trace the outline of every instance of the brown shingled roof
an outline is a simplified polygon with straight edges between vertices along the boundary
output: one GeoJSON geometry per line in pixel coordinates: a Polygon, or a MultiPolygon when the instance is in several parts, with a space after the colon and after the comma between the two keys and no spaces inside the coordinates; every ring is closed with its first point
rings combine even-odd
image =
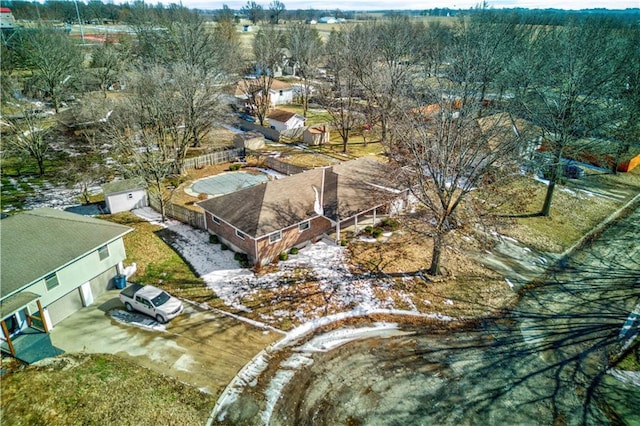
{"type": "Polygon", "coordinates": [[[276,108],[271,111],[267,116],[268,119],[278,121],[282,123],[285,123],[298,114],[296,114],[296,113],[276,108]]]}
{"type": "Polygon", "coordinates": [[[388,191],[382,188],[392,188],[396,187],[389,179],[385,164],[369,158],[361,158],[329,167],[315,169],[211,199],[198,203],[202,208],[234,226],[254,238],[260,237],[319,215],[314,210],[315,188],[322,199],[324,216],[333,220],[347,218],[385,203],[388,191]]]}
{"type": "MultiPolygon", "coordinates": [[[[261,85],[260,81],[254,80],[246,80],[240,80],[236,85],[234,95],[240,97],[246,95],[247,91],[258,87],[253,85],[261,85]]],[[[292,89],[291,84],[275,79],[272,80],[271,90],[277,91],[282,90],[288,90],[292,89]]]]}

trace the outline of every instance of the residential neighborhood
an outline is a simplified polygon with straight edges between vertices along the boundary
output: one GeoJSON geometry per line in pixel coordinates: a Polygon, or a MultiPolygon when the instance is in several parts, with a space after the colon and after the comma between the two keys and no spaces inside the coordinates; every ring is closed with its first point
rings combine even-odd
{"type": "Polygon", "coordinates": [[[0,423],[10,425],[37,424],[261,425],[292,424],[636,424],[639,420],[635,402],[640,396],[640,173],[638,7],[603,5],[573,9],[492,4],[389,10],[374,6],[335,7],[249,2],[210,5],[82,2],[12,1],[2,3],[2,77],[0,81],[0,208],[0,423]]]}

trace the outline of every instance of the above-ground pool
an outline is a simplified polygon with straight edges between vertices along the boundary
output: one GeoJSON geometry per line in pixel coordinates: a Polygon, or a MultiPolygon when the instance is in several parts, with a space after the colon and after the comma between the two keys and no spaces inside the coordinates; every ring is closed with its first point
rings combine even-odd
{"type": "Polygon", "coordinates": [[[198,180],[192,184],[190,191],[196,194],[205,193],[211,196],[218,196],[237,191],[241,189],[257,185],[269,180],[268,175],[261,173],[251,173],[243,171],[228,172],[198,180]]]}

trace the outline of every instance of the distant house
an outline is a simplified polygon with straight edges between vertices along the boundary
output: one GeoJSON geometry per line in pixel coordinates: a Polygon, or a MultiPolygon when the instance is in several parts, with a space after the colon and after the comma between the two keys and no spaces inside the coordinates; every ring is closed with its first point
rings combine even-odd
{"type": "MultiPolygon", "coordinates": [[[[293,102],[294,94],[293,88],[291,84],[275,79],[273,79],[269,94],[270,103],[272,107],[282,104],[289,104],[293,102]]],[[[248,102],[250,98],[249,94],[254,88],[259,87],[260,83],[257,79],[247,79],[237,82],[234,94],[237,106],[245,110],[250,106],[248,102]]],[[[261,97],[261,92],[258,92],[261,97]]]]}
{"type": "Polygon", "coordinates": [[[4,7],[0,7],[0,29],[7,29],[7,30],[15,28],[15,19],[12,13],[11,9],[4,7]]]}
{"type": "Polygon", "coordinates": [[[338,20],[334,17],[326,16],[318,19],[318,23],[325,24],[333,24],[338,23],[338,20]]]}
{"type": "Polygon", "coordinates": [[[132,231],[130,227],[54,209],[43,208],[17,214],[1,220],[2,233],[0,283],[0,320],[2,327],[1,350],[28,363],[59,353],[52,346],[47,332],[61,321],[83,307],[91,305],[96,297],[104,293],[123,269],[122,263],[126,257],[123,236],[132,231]]]}
{"type": "Polygon", "coordinates": [[[323,125],[321,126],[316,126],[307,128],[303,133],[303,143],[309,146],[314,146],[329,143],[330,139],[330,131],[327,125],[323,125]]]}
{"type": "Polygon", "coordinates": [[[197,203],[204,209],[207,229],[235,251],[246,253],[254,263],[267,264],[282,252],[292,247],[299,247],[317,240],[330,231],[336,231],[336,240],[340,239],[341,228],[352,225],[358,226],[358,222],[371,217],[375,222],[377,215],[388,212],[391,205],[402,206],[407,193],[392,182],[387,173],[385,164],[369,158],[361,158],[333,166],[314,169],[197,203]]]}
{"type": "Polygon", "coordinates": [[[267,116],[271,128],[279,131],[292,129],[296,128],[303,127],[305,122],[305,118],[293,112],[288,111],[280,109],[273,109],[267,116]]]}
{"type": "Polygon", "coordinates": [[[243,32],[251,32],[252,30],[252,26],[248,24],[244,24],[243,27],[243,32]]]}
{"type": "Polygon", "coordinates": [[[146,185],[143,179],[128,179],[115,181],[102,185],[102,189],[104,194],[106,207],[109,213],[113,214],[138,208],[149,206],[146,185]]]}

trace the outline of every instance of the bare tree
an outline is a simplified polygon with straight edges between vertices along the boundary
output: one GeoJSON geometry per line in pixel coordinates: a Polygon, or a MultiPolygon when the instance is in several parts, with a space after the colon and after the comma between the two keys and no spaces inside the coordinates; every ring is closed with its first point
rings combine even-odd
{"type": "Polygon", "coordinates": [[[327,49],[328,55],[327,68],[328,74],[333,80],[330,84],[322,88],[320,96],[320,101],[332,118],[331,125],[340,134],[343,144],[343,152],[347,153],[350,134],[355,125],[362,121],[362,114],[358,111],[360,107],[356,98],[356,92],[358,88],[357,79],[348,65],[353,52],[351,42],[350,32],[344,31],[332,31],[327,42],[327,49]]]}
{"type": "Polygon", "coordinates": [[[640,122],[637,118],[640,114],[640,34],[635,27],[621,28],[617,43],[621,51],[633,52],[624,60],[625,64],[617,75],[617,81],[613,86],[613,96],[607,99],[607,110],[612,112],[610,121],[605,127],[605,135],[610,136],[614,145],[612,156],[611,169],[613,173],[617,173],[620,163],[627,161],[632,157],[631,150],[632,146],[640,147],[640,122]]]}
{"type": "Polygon", "coordinates": [[[32,73],[30,84],[41,91],[46,99],[50,99],[57,113],[66,91],[71,90],[72,84],[81,68],[81,56],[80,51],[74,43],[63,32],[50,28],[41,28],[36,31],[25,31],[20,33],[16,46],[16,51],[22,65],[32,73]]]}
{"type": "Polygon", "coordinates": [[[389,148],[393,161],[398,167],[400,178],[424,208],[424,222],[429,223],[428,233],[433,240],[433,249],[428,274],[440,275],[440,261],[448,232],[460,226],[461,219],[458,214],[461,204],[471,191],[482,185],[485,177],[494,172],[496,166],[507,167],[510,160],[515,159],[521,139],[512,130],[512,118],[508,113],[486,117],[482,124],[477,121],[477,88],[464,82],[456,83],[446,79],[438,79],[437,84],[432,81],[427,97],[427,103],[421,104],[403,114],[395,123],[394,130],[397,134],[389,148]]]}
{"type": "Polygon", "coordinates": [[[322,55],[323,45],[319,33],[316,28],[300,22],[289,25],[288,32],[288,46],[296,72],[302,79],[302,89],[300,95],[302,102],[304,118],[307,116],[309,100],[311,95],[312,87],[311,83],[316,74],[318,59],[322,55]]]}
{"type": "Polygon", "coordinates": [[[10,150],[30,157],[36,161],[40,176],[43,176],[45,172],[45,167],[44,163],[48,153],[51,151],[51,141],[48,137],[51,127],[51,123],[46,123],[42,120],[38,119],[35,113],[25,110],[23,113],[23,118],[13,120],[8,123],[13,134],[5,139],[3,136],[3,141],[10,150]]]}
{"type": "MultiPolygon", "coordinates": [[[[165,188],[167,178],[175,171],[175,160],[167,155],[167,147],[158,142],[169,139],[166,129],[157,125],[165,122],[162,118],[155,122],[150,118],[155,110],[155,105],[133,104],[129,101],[125,101],[112,115],[104,130],[105,137],[113,144],[112,152],[116,163],[116,168],[121,175],[126,178],[138,177],[145,181],[150,196],[157,202],[163,221],[166,219],[165,206],[170,197],[165,188]]],[[[157,97],[152,98],[157,101],[157,97]]]]}
{"type": "Polygon", "coordinates": [[[246,5],[240,9],[244,14],[254,25],[258,22],[262,20],[264,15],[264,10],[262,6],[258,4],[254,1],[247,1],[246,5]]]}
{"type": "Polygon", "coordinates": [[[275,24],[279,24],[280,17],[285,10],[285,4],[278,0],[273,0],[269,6],[269,16],[271,23],[275,24]]]}
{"type": "Polygon", "coordinates": [[[415,32],[416,28],[407,18],[396,17],[388,21],[372,26],[357,25],[350,34],[353,43],[349,64],[352,72],[357,79],[372,107],[377,109],[381,127],[381,139],[383,143],[387,141],[389,134],[390,118],[409,87],[409,66],[415,59],[416,53],[415,32]]]}
{"type": "Polygon", "coordinates": [[[283,32],[272,26],[268,26],[259,30],[256,34],[253,43],[253,51],[255,59],[255,67],[257,78],[252,80],[245,80],[242,86],[248,101],[253,111],[256,115],[261,125],[263,125],[271,105],[271,101],[269,95],[276,70],[282,66],[283,58],[283,54],[282,50],[286,43],[283,32]]]}
{"type": "Polygon", "coordinates": [[[616,29],[607,22],[600,19],[585,19],[578,22],[569,22],[561,26],[539,26],[530,36],[530,47],[521,63],[520,73],[513,77],[518,84],[516,88],[516,98],[527,117],[541,128],[545,146],[548,152],[549,181],[541,214],[549,217],[555,187],[563,175],[563,157],[571,150],[597,149],[601,142],[591,137],[608,122],[609,116],[603,112],[602,105],[612,91],[612,87],[618,80],[616,76],[624,65],[624,61],[633,50],[625,48],[614,41],[616,29]]]}
{"type": "MultiPolygon", "coordinates": [[[[173,81],[176,92],[176,105],[182,113],[184,126],[187,133],[188,141],[195,147],[200,146],[203,138],[209,133],[212,127],[219,119],[221,108],[221,83],[225,81],[222,75],[211,75],[200,69],[189,67],[185,65],[177,65],[173,70],[173,81]]],[[[179,160],[180,165],[183,160],[179,160]]]]}
{"type": "Polygon", "coordinates": [[[110,43],[104,43],[95,49],[91,55],[90,72],[97,80],[104,97],[106,100],[109,85],[115,82],[120,77],[120,73],[124,67],[125,55],[114,45],[110,43]]]}

